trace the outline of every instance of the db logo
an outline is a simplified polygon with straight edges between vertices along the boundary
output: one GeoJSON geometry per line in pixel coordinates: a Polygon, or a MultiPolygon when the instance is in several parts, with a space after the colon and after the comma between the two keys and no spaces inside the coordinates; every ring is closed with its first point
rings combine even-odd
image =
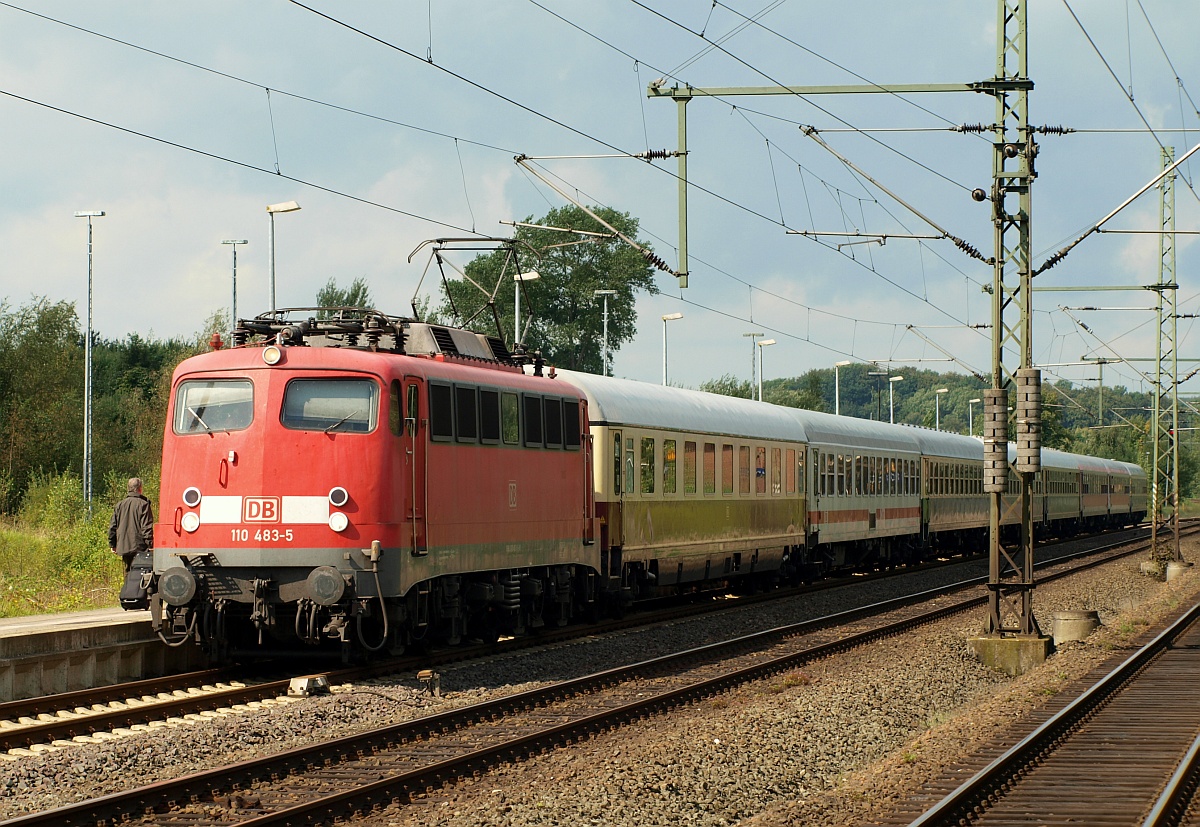
{"type": "Polygon", "coordinates": [[[243,522],[279,522],[280,516],[280,501],[278,497],[248,497],[244,499],[243,512],[243,522]]]}

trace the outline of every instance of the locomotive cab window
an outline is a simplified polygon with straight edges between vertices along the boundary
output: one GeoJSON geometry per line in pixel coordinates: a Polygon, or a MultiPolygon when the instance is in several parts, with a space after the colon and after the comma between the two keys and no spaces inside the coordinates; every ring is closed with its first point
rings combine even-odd
{"type": "Polygon", "coordinates": [[[189,380],[181,383],[176,393],[174,432],[181,435],[222,431],[242,430],[250,426],[253,418],[253,383],[246,379],[222,379],[218,380],[189,380]]]}
{"type": "Polygon", "coordinates": [[[399,380],[392,379],[389,388],[389,412],[388,419],[389,429],[393,435],[400,436],[403,432],[403,418],[401,385],[399,380]]]}
{"type": "Polygon", "coordinates": [[[367,379],[294,379],[288,383],[285,389],[280,421],[286,429],[311,431],[323,431],[327,433],[367,433],[373,431],[376,425],[379,389],[375,382],[367,379]]]}

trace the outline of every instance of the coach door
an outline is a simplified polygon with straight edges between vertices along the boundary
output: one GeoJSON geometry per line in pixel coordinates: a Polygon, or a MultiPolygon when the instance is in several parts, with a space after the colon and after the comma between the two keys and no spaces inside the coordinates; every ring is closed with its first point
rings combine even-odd
{"type": "Polygon", "coordinates": [[[427,523],[427,467],[428,417],[421,418],[421,380],[417,377],[405,376],[405,409],[404,434],[402,440],[405,457],[406,472],[405,519],[409,523],[412,555],[423,555],[428,553],[427,523]]]}

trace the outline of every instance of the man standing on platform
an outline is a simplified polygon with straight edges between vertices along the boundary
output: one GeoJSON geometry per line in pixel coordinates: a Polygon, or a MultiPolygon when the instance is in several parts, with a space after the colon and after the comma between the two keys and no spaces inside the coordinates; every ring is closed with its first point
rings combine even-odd
{"type": "Polygon", "coordinates": [[[151,503],[142,493],[142,480],[138,478],[130,478],[127,484],[127,496],[116,506],[108,531],[109,548],[124,560],[126,573],[129,569],[136,554],[153,549],[153,525],[154,521],[151,503]]]}

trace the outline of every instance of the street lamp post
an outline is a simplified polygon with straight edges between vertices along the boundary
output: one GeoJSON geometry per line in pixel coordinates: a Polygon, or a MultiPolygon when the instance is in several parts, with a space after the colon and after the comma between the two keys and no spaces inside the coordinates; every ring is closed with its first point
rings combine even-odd
{"type": "Polygon", "coordinates": [[[610,373],[611,367],[608,355],[607,341],[608,337],[608,320],[609,316],[608,305],[608,300],[609,296],[617,295],[617,290],[594,290],[592,294],[603,298],[603,314],[602,355],[603,375],[608,376],[610,373]]]}
{"type": "Polygon", "coordinates": [[[269,243],[270,304],[270,310],[274,313],[276,306],[275,273],[275,248],[274,215],[278,213],[283,213],[297,211],[301,209],[297,202],[289,201],[266,206],[270,218],[269,243]]]}
{"type": "Polygon", "coordinates": [[[751,393],[753,393],[753,389],[756,381],[755,366],[755,349],[754,347],[756,339],[765,335],[761,332],[749,332],[743,334],[743,338],[750,338],[752,344],[751,355],[752,355],[751,364],[752,371],[751,376],[751,393]]]}
{"type": "Polygon", "coordinates": [[[983,401],[979,398],[974,398],[969,400],[969,435],[974,437],[973,428],[973,404],[983,401]]]}
{"type": "Polygon", "coordinates": [[[835,415],[840,415],[840,383],[839,368],[853,364],[850,360],[839,361],[834,364],[835,372],[835,415]]]}
{"type": "Polygon", "coordinates": [[[525,273],[515,273],[513,277],[515,285],[514,314],[514,338],[513,342],[514,348],[522,341],[520,319],[521,319],[520,306],[520,299],[522,286],[522,282],[532,281],[540,278],[540,274],[535,271],[530,271],[525,273]]]}
{"type": "Polygon", "coordinates": [[[948,388],[940,388],[935,391],[935,430],[940,431],[940,396],[948,392],[948,388]]]}
{"type": "Polygon", "coordinates": [[[92,408],[93,386],[92,335],[93,306],[92,219],[105,216],[105,211],[101,210],[75,211],[74,216],[88,219],[87,269],[87,310],[85,348],[84,430],[83,461],[83,493],[90,515],[92,506],[93,481],[92,408]]]}
{"type": "Polygon", "coordinates": [[[893,376],[889,378],[889,422],[894,425],[894,391],[895,383],[903,380],[904,376],[893,376]]]}
{"type": "Polygon", "coordinates": [[[236,331],[238,325],[237,310],[237,285],[236,281],[237,269],[237,260],[236,247],[240,244],[244,245],[248,243],[248,240],[241,239],[237,240],[232,239],[222,240],[221,244],[232,245],[232,293],[231,316],[231,329],[236,331]]]}
{"type": "Polygon", "coordinates": [[[674,312],[676,313],[665,314],[661,316],[663,323],[663,376],[662,383],[665,387],[668,382],[668,366],[667,355],[668,351],[667,342],[667,322],[683,318],[682,312],[674,312]]]}
{"type": "Polygon", "coordinates": [[[762,363],[763,355],[763,348],[776,344],[776,340],[772,339],[765,339],[757,342],[759,362],[758,369],[758,393],[759,401],[763,402],[763,367],[762,363]]]}

